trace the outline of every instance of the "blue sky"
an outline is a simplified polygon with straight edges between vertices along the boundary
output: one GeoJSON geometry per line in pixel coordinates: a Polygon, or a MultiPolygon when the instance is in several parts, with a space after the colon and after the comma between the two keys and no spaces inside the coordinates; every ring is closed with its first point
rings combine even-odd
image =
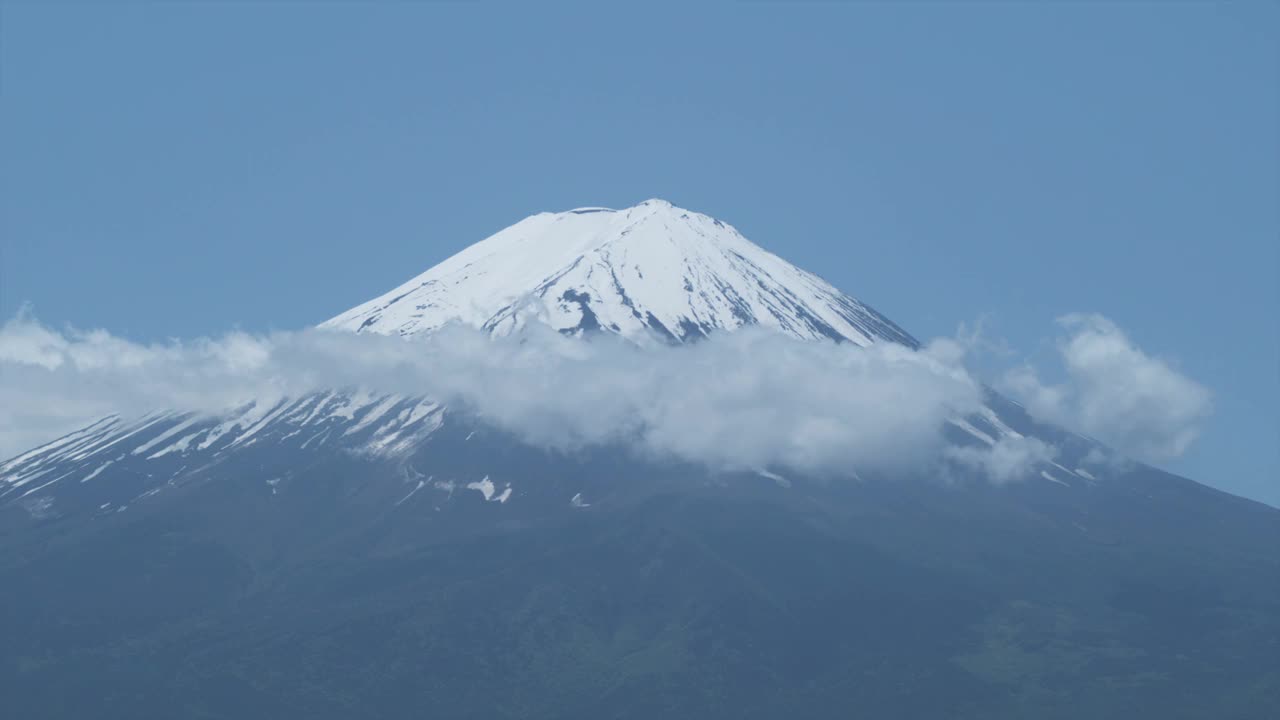
{"type": "Polygon", "coordinates": [[[1280,505],[1280,89],[1280,12],[1273,3],[798,4],[525,8],[455,4],[125,4],[116,6],[5,4],[0,11],[0,317],[11,317],[25,301],[46,324],[100,327],[140,341],[244,330],[291,329],[315,323],[386,290],[465,246],[533,212],[587,205],[626,206],[654,196],[725,219],[759,243],[880,309],[920,338],[948,334],[980,317],[1017,352],[999,363],[1052,356],[1056,316],[1097,311],[1117,322],[1138,344],[1213,390],[1216,411],[1199,442],[1169,470],[1280,505]]]}

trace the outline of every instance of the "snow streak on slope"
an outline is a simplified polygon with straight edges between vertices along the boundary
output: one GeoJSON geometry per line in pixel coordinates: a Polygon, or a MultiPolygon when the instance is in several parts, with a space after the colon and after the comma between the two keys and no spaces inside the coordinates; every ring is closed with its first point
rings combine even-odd
{"type": "Polygon", "coordinates": [[[188,460],[192,467],[208,465],[255,443],[302,449],[340,444],[348,452],[394,456],[414,449],[443,424],[444,409],[437,403],[420,398],[352,392],[348,393],[324,393],[266,403],[251,403],[218,416],[166,411],[129,422],[112,415],[94,424],[0,464],[0,501],[10,496],[22,497],[43,490],[61,479],[88,482],[114,464],[128,459],[137,469],[149,461],[178,458],[188,460]]]}
{"type": "Polygon", "coordinates": [[[677,341],[696,339],[712,332],[757,324],[802,339],[830,338],[865,345],[880,339],[918,346],[907,333],[869,307],[748,241],[731,226],[660,200],[650,200],[625,210],[590,208],[531,216],[468,248],[390,292],[323,323],[322,327],[412,336],[456,321],[504,335],[534,320],[568,333],[607,331],[640,341],[650,336],[677,341]]]}

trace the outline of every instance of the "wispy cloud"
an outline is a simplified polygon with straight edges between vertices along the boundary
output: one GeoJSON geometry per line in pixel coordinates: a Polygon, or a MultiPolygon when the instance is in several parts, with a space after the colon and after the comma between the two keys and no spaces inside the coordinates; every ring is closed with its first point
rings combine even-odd
{"type": "Polygon", "coordinates": [[[1182,455],[1195,440],[1212,409],[1211,392],[1163,361],[1140,350],[1115,323],[1100,315],[1071,314],[1058,319],[1066,335],[1056,343],[1066,380],[1059,383],[1045,383],[1036,369],[1026,365],[1005,373],[1000,388],[1024,403],[1030,412],[1043,419],[1092,436],[1138,459],[1154,463],[1182,455]]]}
{"type": "Polygon", "coordinates": [[[952,446],[944,449],[944,456],[959,465],[974,471],[995,483],[1004,483],[1022,479],[1036,464],[1052,460],[1057,454],[1056,449],[1037,438],[1010,435],[999,438],[990,447],[968,446],[952,446]]]}
{"type": "MultiPolygon", "coordinates": [[[[568,450],[604,443],[628,444],[639,450],[725,468],[785,467],[827,473],[885,469],[920,470],[945,458],[1003,482],[1023,475],[1031,464],[1050,457],[1053,450],[1029,441],[1001,441],[991,448],[947,449],[943,431],[945,421],[981,410],[983,389],[964,367],[964,343],[940,338],[916,352],[887,342],[869,348],[794,340],[766,331],[729,332],[692,345],[642,348],[608,335],[584,341],[534,327],[517,337],[492,338],[476,330],[453,326],[418,340],[314,330],[258,335],[236,332],[213,338],[147,344],[131,342],[102,331],[54,330],[23,314],[0,326],[0,455],[11,455],[104,414],[137,415],[160,408],[219,412],[251,400],[299,396],[318,390],[349,387],[432,398],[473,414],[534,444],[568,450]]],[[[1087,390],[1069,386],[1042,390],[1055,398],[1075,398],[1087,390]]],[[[1139,422],[1143,406],[1126,412],[1129,422],[1139,422]]],[[[1052,411],[1070,403],[1058,399],[1045,405],[1052,411]]]]}

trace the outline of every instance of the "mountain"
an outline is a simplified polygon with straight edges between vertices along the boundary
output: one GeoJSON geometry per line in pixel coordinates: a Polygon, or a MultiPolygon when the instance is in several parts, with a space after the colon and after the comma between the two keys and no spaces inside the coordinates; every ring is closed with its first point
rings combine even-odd
{"type": "Polygon", "coordinates": [[[604,329],[634,339],[655,335],[665,340],[687,341],[715,332],[756,324],[802,339],[830,338],[865,345],[879,339],[917,345],[907,333],[869,307],[745,239],[733,226],[660,200],[650,200],[628,209],[586,208],[531,216],[468,248],[395,289],[323,323],[322,327],[405,335],[428,332],[455,321],[504,335],[533,320],[572,334],[604,329]]]}
{"type": "MultiPolygon", "coordinates": [[[[1017,482],[994,484],[972,469],[943,479],[915,474],[838,477],[778,469],[722,472],[604,444],[570,454],[543,449],[430,398],[336,390],[249,404],[216,416],[164,411],[141,418],[110,417],[0,464],[0,688],[14,717],[235,718],[313,717],[648,718],[894,717],[899,718],[1270,718],[1280,699],[1280,512],[1136,463],[1116,463],[1097,442],[1036,421],[1015,403],[989,392],[982,412],[950,419],[946,432],[956,446],[984,448],[1010,437],[1038,438],[1059,450],[1017,482]]],[[[504,336],[537,322],[573,336],[612,332],[640,345],[688,342],[754,324],[805,340],[918,345],[906,332],[867,306],[756,246],[722,222],[655,200],[624,210],[589,208],[532,216],[459,253],[396,289],[323,323],[329,330],[413,336],[459,322],[504,336]]]]}

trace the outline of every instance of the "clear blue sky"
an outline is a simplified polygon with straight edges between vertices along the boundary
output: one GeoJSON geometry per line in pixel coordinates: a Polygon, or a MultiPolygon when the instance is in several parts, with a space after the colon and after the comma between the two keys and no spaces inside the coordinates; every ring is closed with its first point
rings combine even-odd
{"type": "Polygon", "coordinates": [[[1276,3],[1167,3],[951,4],[922,2],[537,8],[454,4],[0,4],[0,316],[9,317],[27,300],[45,323],[104,328],[137,340],[305,326],[361,302],[529,213],[587,205],[625,206],[655,196],[725,219],[756,241],[877,307],[922,338],[954,332],[957,324],[990,313],[994,332],[1039,361],[1051,355],[1052,318],[1070,311],[1102,312],[1143,346],[1214,390],[1217,410],[1201,442],[1170,470],[1280,505],[1280,50],[1276,3]]]}

